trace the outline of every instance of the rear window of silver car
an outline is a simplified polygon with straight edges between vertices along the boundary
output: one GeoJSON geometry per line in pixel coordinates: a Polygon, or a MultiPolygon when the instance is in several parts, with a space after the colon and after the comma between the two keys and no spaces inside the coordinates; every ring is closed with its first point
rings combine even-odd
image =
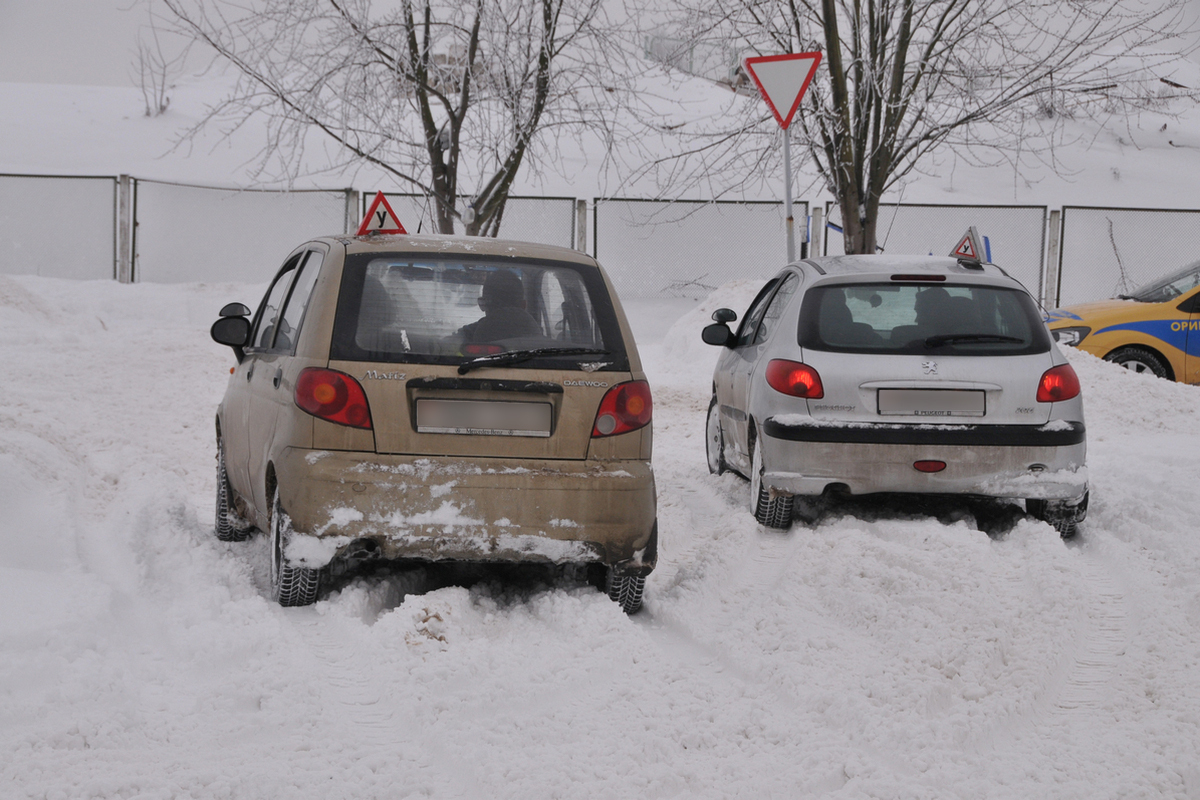
{"type": "MultiPolygon", "coordinates": [[[[563,348],[588,348],[606,352],[565,358],[604,370],[628,369],[628,361],[613,307],[599,272],[584,265],[547,261],[415,257],[407,254],[358,254],[346,257],[330,356],[335,359],[391,362],[458,363],[467,358],[519,350],[563,348]]],[[[519,364],[524,367],[571,367],[550,353],[519,364]]]]}
{"type": "Polygon", "coordinates": [[[816,286],[805,294],[800,314],[799,341],[802,347],[835,352],[960,355],[1015,355],[1048,352],[1051,341],[1032,298],[1024,291],[1000,287],[965,284],[915,284],[882,282],[816,286]]]}

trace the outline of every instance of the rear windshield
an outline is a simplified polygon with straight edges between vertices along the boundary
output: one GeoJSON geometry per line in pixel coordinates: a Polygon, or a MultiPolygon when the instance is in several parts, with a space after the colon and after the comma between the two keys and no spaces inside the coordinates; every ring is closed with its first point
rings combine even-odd
{"type": "Polygon", "coordinates": [[[409,254],[359,254],[346,257],[330,358],[342,360],[431,363],[460,363],[466,358],[516,351],[568,348],[598,350],[604,353],[564,356],[543,354],[514,366],[572,368],[564,359],[610,370],[629,368],[615,313],[599,271],[582,265],[548,261],[414,257],[409,254]]]}
{"type": "Polygon", "coordinates": [[[912,284],[888,283],[816,286],[805,295],[800,315],[799,340],[802,347],[836,352],[965,355],[1012,355],[1048,352],[1051,341],[1031,296],[1020,290],[978,285],[912,284]]]}

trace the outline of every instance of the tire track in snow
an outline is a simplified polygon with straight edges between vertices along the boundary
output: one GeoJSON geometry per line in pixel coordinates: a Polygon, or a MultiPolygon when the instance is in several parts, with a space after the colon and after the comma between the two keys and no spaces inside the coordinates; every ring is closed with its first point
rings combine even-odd
{"type": "Polygon", "coordinates": [[[1110,688],[1129,640],[1129,618],[1126,595],[1115,579],[1110,565],[1102,565],[1098,556],[1084,551],[1083,564],[1089,585],[1094,586],[1082,650],[1075,655],[1066,675],[1066,679],[1052,705],[1052,710],[1057,713],[1083,713],[1098,708],[1111,697],[1110,688]]]}

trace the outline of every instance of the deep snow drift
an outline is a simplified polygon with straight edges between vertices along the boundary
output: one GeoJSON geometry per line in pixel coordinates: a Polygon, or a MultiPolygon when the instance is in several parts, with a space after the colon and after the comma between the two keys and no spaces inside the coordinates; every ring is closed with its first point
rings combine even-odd
{"type": "Polygon", "coordinates": [[[654,307],[632,306],[654,390],[662,554],[641,615],[627,619],[608,599],[586,587],[491,581],[468,588],[439,585],[423,573],[356,579],[313,608],[284,610],[267,599],[265,542],[224,545],[213,537],[213,415],[233,359],[206,331],[223,302],[256,302],[264,286],[80,283],[0,275],[0,342],[6,365],[0,429],[0,790],[3,797],[286,798],[957,797],[1200,798],[1200,547],[1194,521],[1200,450],[1198,389],[1134,375],[1082,354],[1071,356],[1085,386],[1093,489],[1091,514],[1078,541],[1064,545],[1050,527],[1012,512],[987,521],[963,504],[898,509],[865,502],[831,510],[813,526],[778,534],[753,524],[744,481],[706,473],[702,432],[714,351],[699,342],[698,330],[718,304],[743,309],[758,284],[729,285],[666,330],[654,307]]]}

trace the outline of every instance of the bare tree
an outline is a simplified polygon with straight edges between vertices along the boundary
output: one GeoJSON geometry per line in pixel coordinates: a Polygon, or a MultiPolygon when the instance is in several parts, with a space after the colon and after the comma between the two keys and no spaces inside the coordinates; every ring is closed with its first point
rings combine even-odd
{"type": "Polygon", "coordinates": [[[268,140],[260,154],[259,169],[265,171],[270,163],[292,178],[300,171],[312,133],[336,144],[335,167],[372,165],[430,199],[437,230],[452,234],[457,218],[468,235],[497,235],[513,181],[532,156],[544,161],[563,135],[583,135],[604,121],[604,75],[612,53],[602,15],[602,0],[401,0],[378,12],[369,0],[261,0],[251,8],[226,0],[164,0],[179,27],[239,70],[240,77],[234,92],[200,124],[225,123],[231,131],[256,116],[267,121],[268,140]]]}
{"type": "Polygon", "coordinates": [[[151,13],[148,25],[142,28],[139,32],[132,68],[135,74],[132,76],[141,88],[145,105],[145,116],[159,117],[168,110],[170,103],[169,91],[173,88],[173,80],[183,71],[190,45],[179,48],[171,55],[172,48],[163,42],[165,35],[157,18],[151,13]]]}
{"type": "MultiPolygon", "coordinates": [[[[825,57],[793,124],[822,181],[841,207],[846,253],[875,253],[880,198],[940,148],[952,148],[969,159],[1008,163],[1018,170],[1032,158],[1054,163],[1053,144],[1063,136],[1065,118],[1126,112],[1143,104],[1196,94],[1172,80],[1170,69],[1184,51],[1183,0],[677,0],[685,16],[678,27],[694,40],[733,42],[744,56],[821,50],[825,57]]],[[[676,181],[713,181],[716,174],[726,178],[726,188],[754,177],[775,125],[763,108],[748,113],[745,101],[731,101],[733,124],[714,120],[682,126],[683,150],[650,164],[676,181]]]]}

